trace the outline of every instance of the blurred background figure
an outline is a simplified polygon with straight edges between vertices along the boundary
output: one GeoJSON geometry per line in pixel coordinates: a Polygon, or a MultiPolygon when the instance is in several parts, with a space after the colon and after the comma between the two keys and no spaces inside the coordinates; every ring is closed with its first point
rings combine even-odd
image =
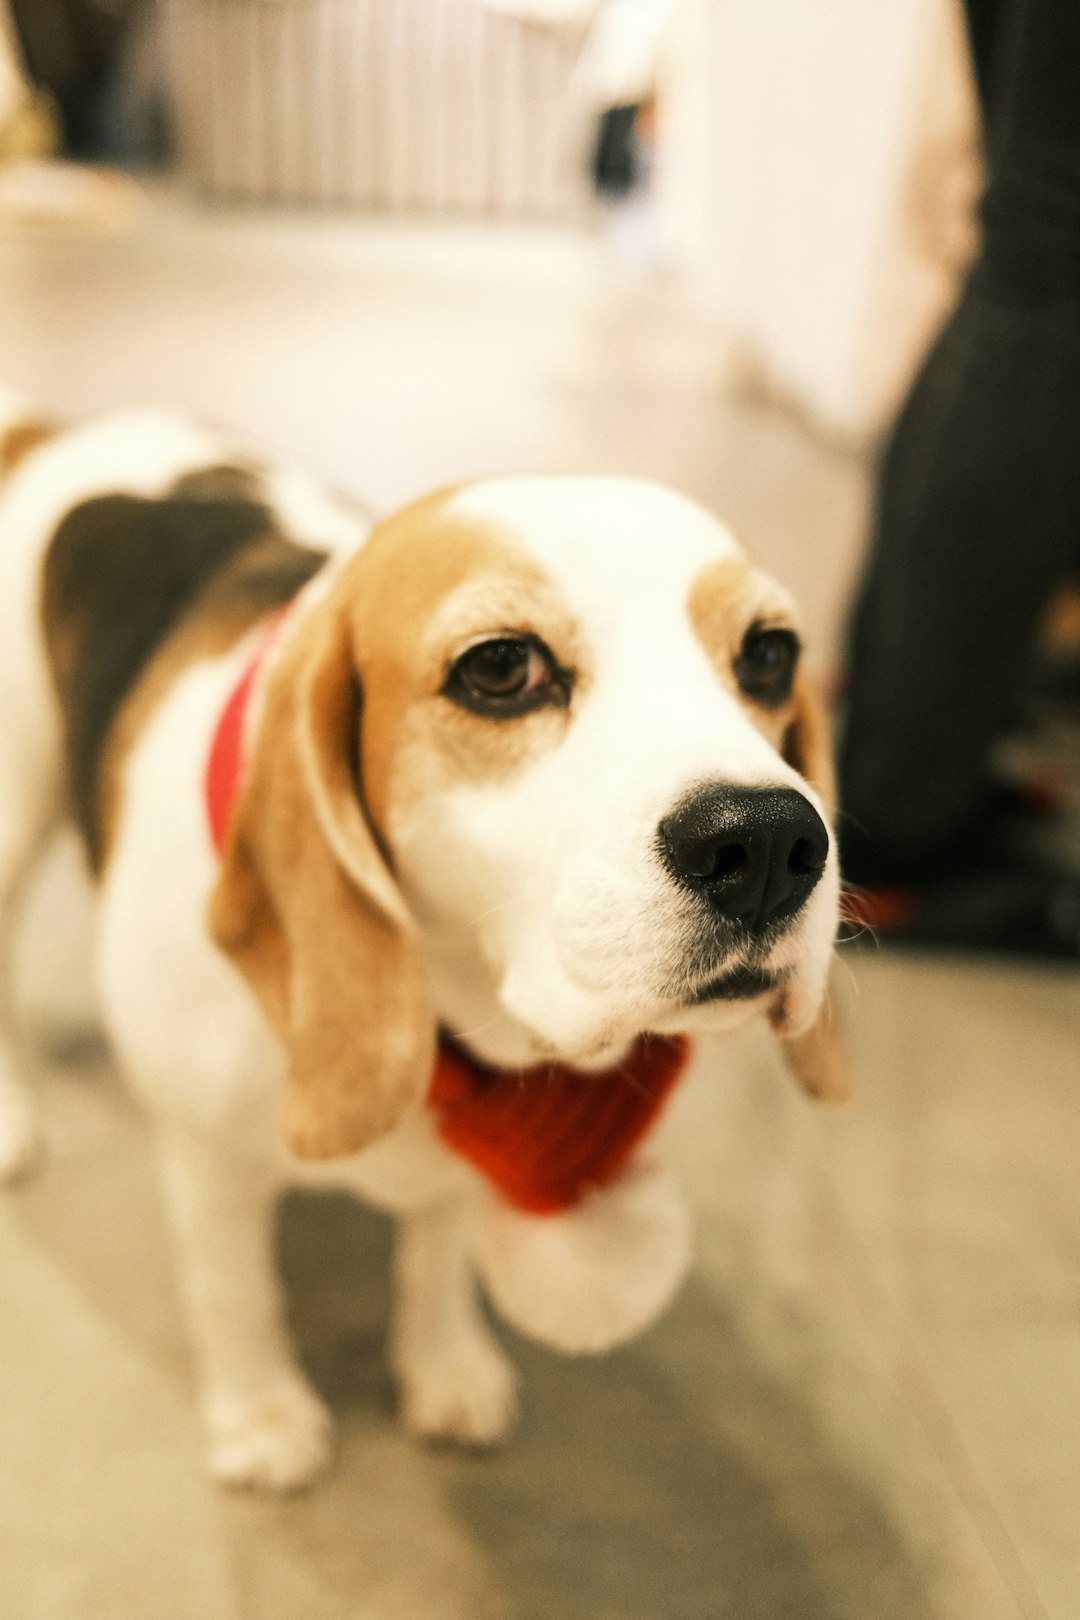
{"type": "Polygon", "coordinates": [[[64,150],[73,157],[129,156],[120,128],[121,120],[110,97],[138,11],[147,9],[141,0],[9,0],[27,72],[37,87],[51,97],[58,116],[64,150]]]}
{"type": "Polygon", "coordinates": [[[1018,840],[1018,824],[1046,803],[1003,779],[995,750],[1018,720],[1031,685],[1041,630],[1056,592],[1080,581],[1080,9],[1073,0],[966,0],[965,10],[979,99],[987,175],[981,211],[982,243],[955,310],[922,368],[890,438],[877,481],[870,552],[853,615],[846,672],[846,721],[840,758],[846,876],[879,892],[864,897],[868,920],[908,938],[1080,959],[1080,873],[1037,857],[1018,840]]]}
{"type": "Polygon", "coordinates": [[[143,37],[141,27],[153,17],[152,0],[4,0],[0,5],[0,221],[118,223],[137,202],[137,188],[116,170],[92,169],[68,160],[115,160],[143,165],[164,155],[159,98],[139,100],[133,43],[143,37]]]}

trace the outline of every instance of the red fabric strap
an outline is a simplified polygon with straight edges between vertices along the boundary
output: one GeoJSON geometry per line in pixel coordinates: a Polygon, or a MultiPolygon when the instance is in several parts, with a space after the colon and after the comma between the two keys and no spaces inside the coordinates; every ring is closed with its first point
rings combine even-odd
{"type": "Polygon", "coordinates": [[[206,767],[204,783],[206,805],[214,847],[220,853],[224,847],[234,802],[238,792],[243,756],[244,727],[250,694],[259,666],[259,660],[254,658],[233,690],[218,721],[206,767]]]}
{"type": "Polygon", "coordinates": [[[254,685],[266,658],[277,641],[284,616],[284,609],[268,623],[260,638],[256,649],[225,703],[214,731],[204,774],[204,795],[213,846],[219,854],[223,851],[235,801],[238,795],[245,761],[244,752],[248,711],[254,685]]]}
{"type": "MultiPolygon", "coordinates": [[[[684,1038],[641,1036],[620,1065],[603,1073],[588,1073],[555,1063],[522,1070],[497,1070],[480,1063],[444,1034],[440,1042],[428,1100],[442,1141],[479,1171],[511,1206],[534,1215],[554,1214],[574,1207],[585,1195],[616,1180],[655,1122],[688,1061],[690,1045],[684,1038]]],[[[206,807],[214,848],[222,852],[243,772],[247,711],[260,669],[276,639],[279,621],[275,619],[228,697],[215,728],[204,777],[206,807]]]]}

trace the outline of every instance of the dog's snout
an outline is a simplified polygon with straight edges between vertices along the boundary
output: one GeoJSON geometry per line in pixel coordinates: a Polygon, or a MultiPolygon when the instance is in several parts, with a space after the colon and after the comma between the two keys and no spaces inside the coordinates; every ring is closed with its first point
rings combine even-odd
{"type": "Polygon", "coordinates": [[[720,916],[755,932],[790,917],[804,903],[825,869],[830,839],[820,815],[802,794],[791,788],[745,788],[720,785],[696,792],[659,825],[659,842],[662,855],[677,880],[701,895],[720,916]]]}

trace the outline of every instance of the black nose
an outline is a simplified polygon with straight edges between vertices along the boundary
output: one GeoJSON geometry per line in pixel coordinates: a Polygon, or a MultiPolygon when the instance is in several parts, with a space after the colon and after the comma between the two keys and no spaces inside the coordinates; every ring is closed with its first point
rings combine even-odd
{"type": "Polygon", "coordinates": [[[791,788],[747,788],[717,785],[693,794],[659,825],[660,852],[677,880],[701,895],[719,915],[754,932],[790,917],[806,900],[824,871],[829,849],[829,834],[820,816],[804,796],[791,788]]]}

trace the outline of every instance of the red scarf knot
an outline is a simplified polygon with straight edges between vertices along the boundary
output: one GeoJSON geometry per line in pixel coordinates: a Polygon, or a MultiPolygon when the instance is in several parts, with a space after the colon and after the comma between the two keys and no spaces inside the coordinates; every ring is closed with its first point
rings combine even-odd
{"type": "Polygon", "coordinates": [[[595,1074],[554,1063],[521,1070],[487,1068],[444,1034],[441,1040],[429,1097],[442,1139],[486,1177],[509,1204],[529,1214],[550,1214],[573,1207],[590,1192],[616,1180],[650,1130],[687,1064],[690,1044],[685,1039],[641,1035],[619,1066],[595,1074]]]}

